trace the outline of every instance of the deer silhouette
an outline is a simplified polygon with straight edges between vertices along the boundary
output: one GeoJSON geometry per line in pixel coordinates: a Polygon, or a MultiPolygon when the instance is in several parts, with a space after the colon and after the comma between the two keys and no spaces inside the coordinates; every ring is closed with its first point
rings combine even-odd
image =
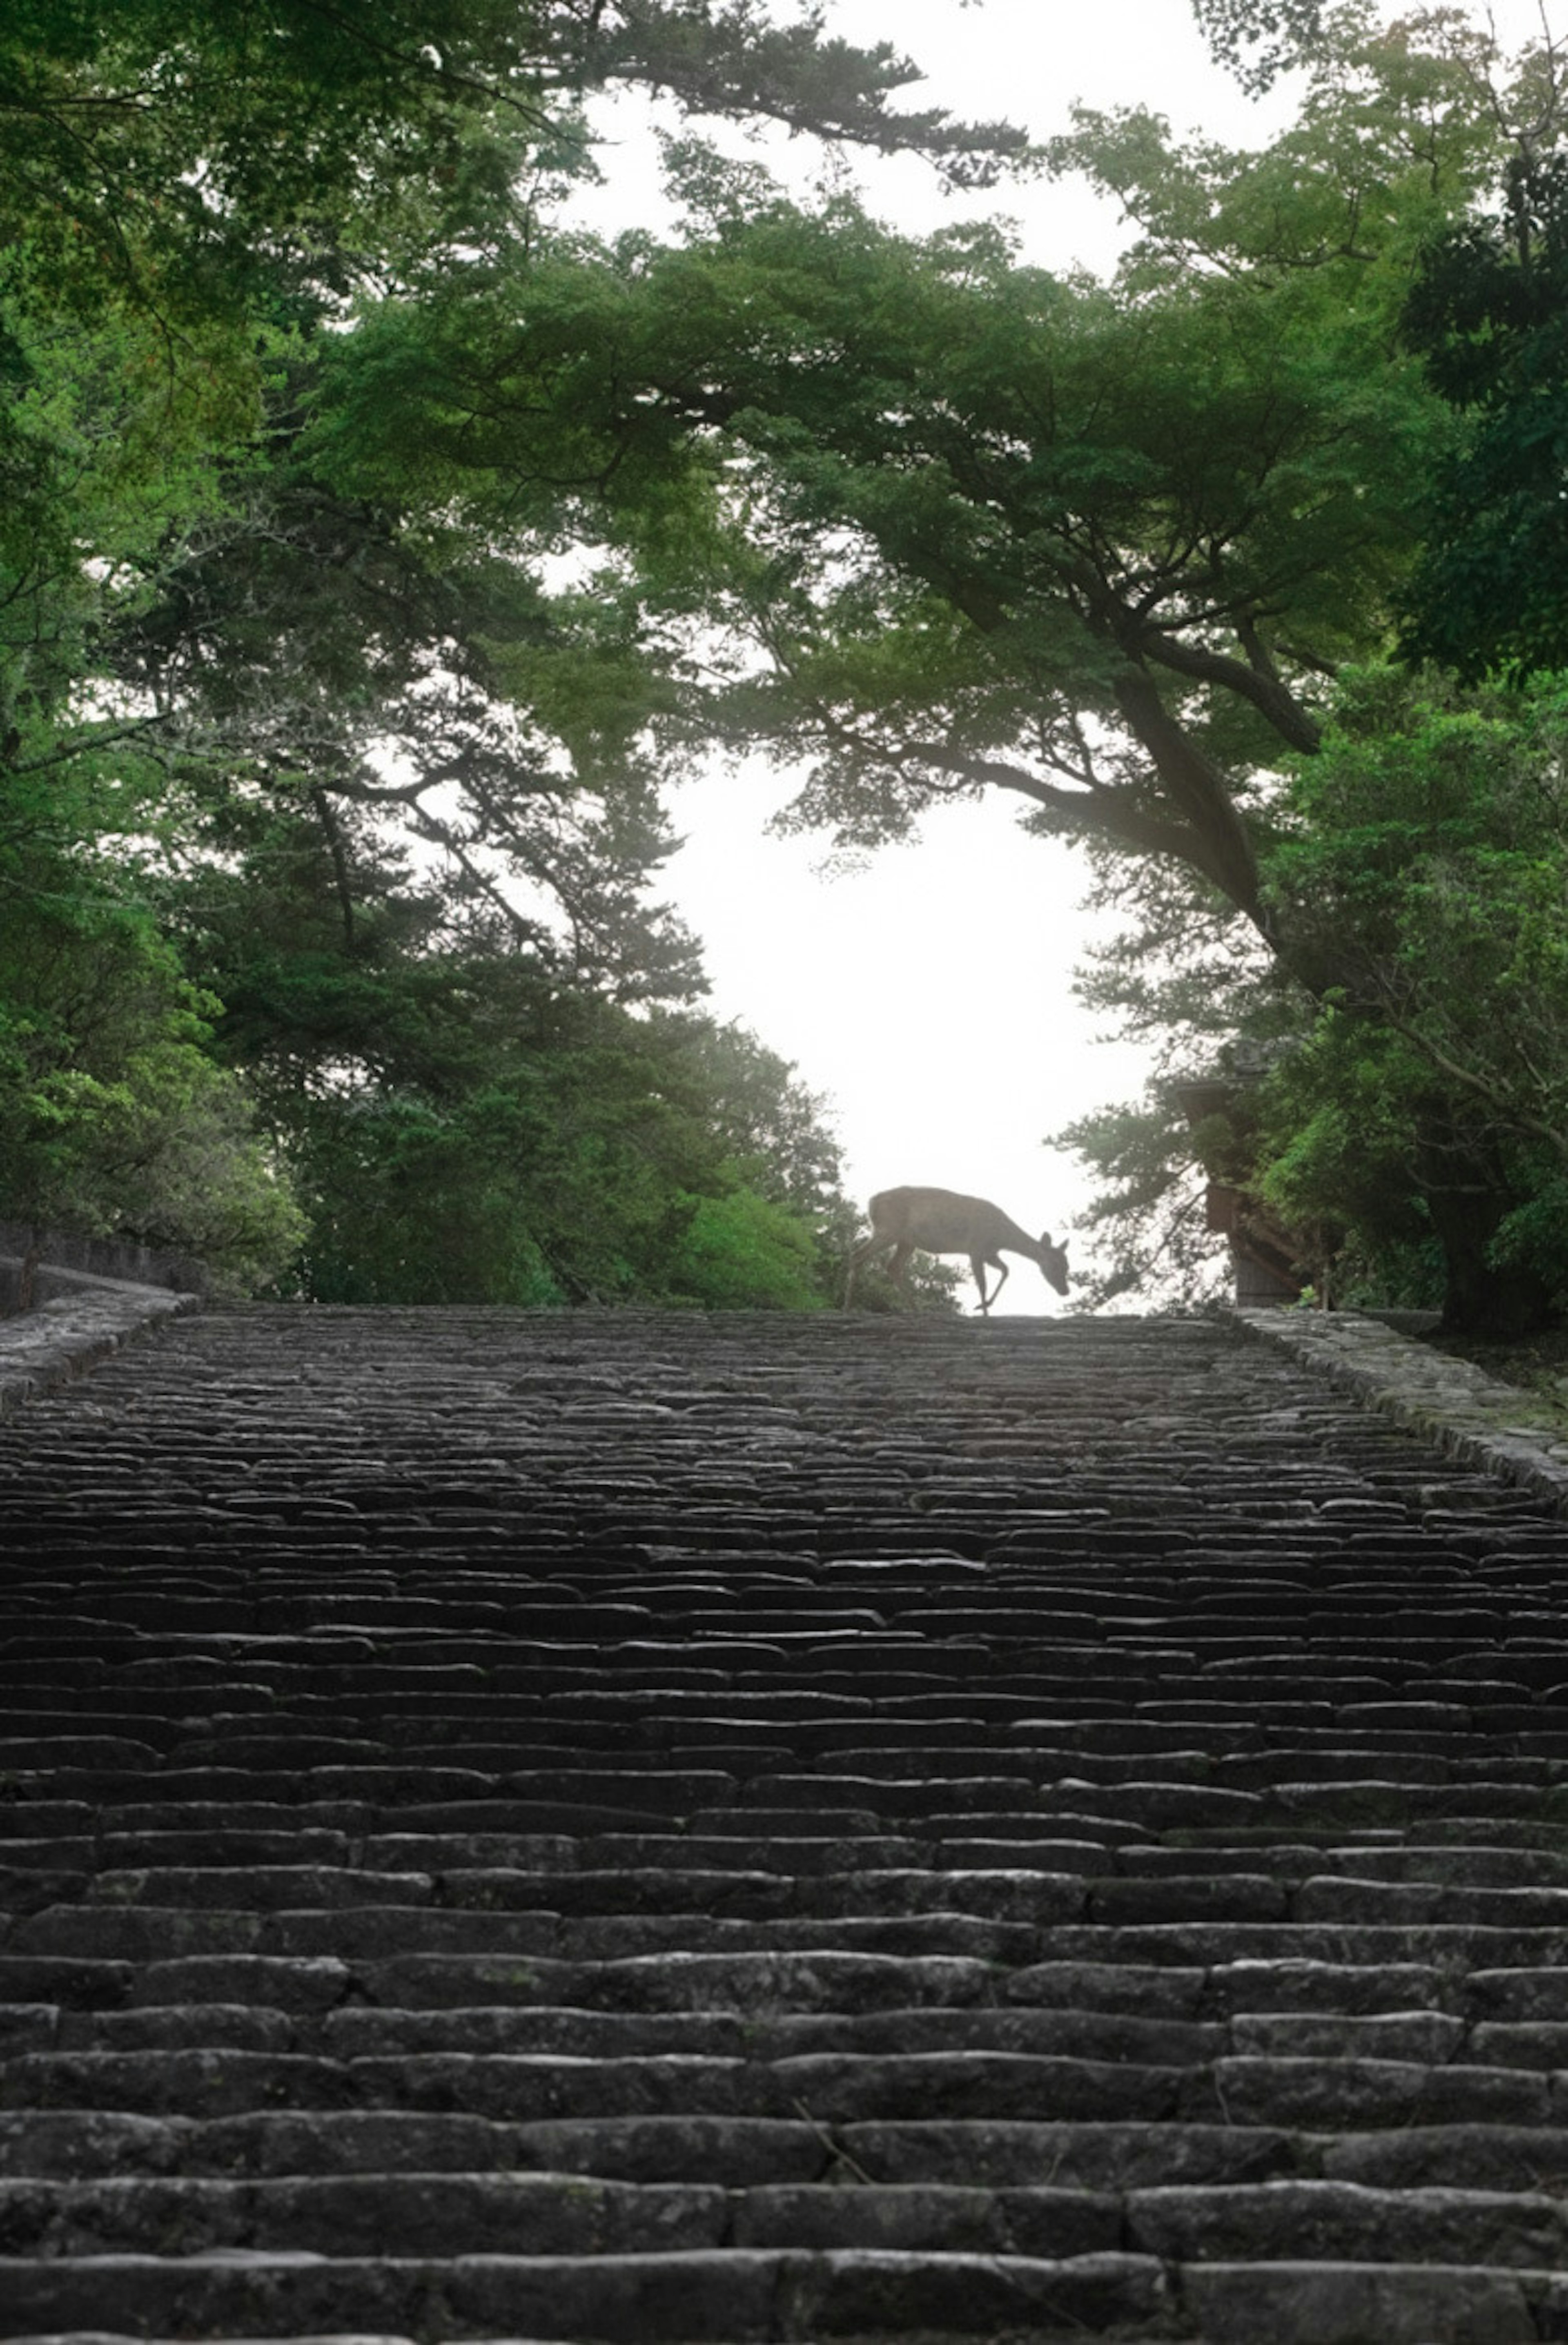
{"type": "Polygon", "coordinates": [[[1066,1252],[1044,1233],[1037,1242],[999,1208],[986,1200],[933,1187],[904,1186],[880,1193],[870,1201],[871,1233],[850,1251],[847,1272],[843,1307],[849,1308],[857,1273],[862,1264],[891,1249],[889,1274],[906,1293],[909,1264],[915,1251],[967,1255],[980,1293],[982,1315],[987,1315],[1009,1274],[1001,1255],[1004,1250],[1034,1260],[1055,1292],[1065,1296],[1069,1284],[1066,1252]],[[999,1274],[994,1288],[987,1294],[985,1270],[988,1265],[999,1274]]]}

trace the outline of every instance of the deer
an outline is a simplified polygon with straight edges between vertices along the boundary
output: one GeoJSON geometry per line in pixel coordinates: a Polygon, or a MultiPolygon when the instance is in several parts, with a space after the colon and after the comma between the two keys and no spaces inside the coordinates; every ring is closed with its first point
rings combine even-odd
{"type": "Polygon", "coordinates": [[[904,1186],[880,1193],[870,1200],[871,1233],[850,1251],[847,1270],[844,1307],[849,1309],[856,1274],[861,1264],[892,1249],[889,1275],[907,1294],[908,1267],[913,1252],[967,1254],[980,1293],[982,1315],[986,1315],[1010,1274],[1000,1257],[1003,1250],[1034,1260],[1055,1292],[1068,1294],[1067,1253],[1045,1233],[1037,1242],[993,1203],[936,1187],[904,1186]],[[1000,1274],[988,1297],[984,1273],[988,1265],[1000,1274]]]}

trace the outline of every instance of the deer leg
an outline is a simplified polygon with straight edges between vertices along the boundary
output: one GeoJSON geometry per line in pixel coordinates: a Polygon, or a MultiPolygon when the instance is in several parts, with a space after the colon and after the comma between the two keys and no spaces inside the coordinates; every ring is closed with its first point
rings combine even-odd
{"type": "Polygon", "coordinates": [[[992,1304],[999,1294],[1008,1274],[1006,1264],[998,1258],[976,1254],[971,1257],[972,1270],[980,1291],[982,1315],[988,1315],[992,1304]],[[987,1296],[984,1272],[988,1261],[999,1274],[995,1286],[987,1296]]]}
{"type": "Polygon", "coordinates": [[[861,1265],[895,1244],[894,1239],[873,1233],[857,1243],[848,1256],[843,1306],[848,1309],[850,1304],[855,1279],[861,1265]]]}
{"type": "Polygon", "coordinates": [[[909,1267],[916,1249],[912,1244],[901,1242],[896,1244],[888,1267],[888,1274],[891,1281],[898,1285],[907,1301],[909,1294],[908,1284],[909,1267]]]}
{"type": "Polygon", "coordinates": [[[887,1241],[879,1239],[874,1233],[855,1244],[848,1254],[843,1300],[843,1307],[847,1310],[850,1305],[854,1284],[860,1267],[876,1253],[885,1247],[887,1241]]]}

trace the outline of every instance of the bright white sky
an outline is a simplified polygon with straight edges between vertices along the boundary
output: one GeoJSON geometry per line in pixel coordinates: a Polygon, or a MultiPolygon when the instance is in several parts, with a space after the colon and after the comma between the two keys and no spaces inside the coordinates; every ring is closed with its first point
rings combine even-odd
{"type": "MultiPolygon", "coordinates": [[[[1043,1147],[1045,1135],[1074,1117],[1142,1091],[1146,1063],[1139,1051],[1104,1040],[1070,988],[1092,925],[1077,909],[1086,880],[1073,849],[1024,837],[1001,802],[949,808],[927,819],[918,843],[882,852],[860,872],[823,876],[827,842],[769,838],[767,821],[793,795],[789,777],[758,762],[745,771],[698,774],[675,796],[671,812],[687,844],[667,868],[667,893],[701,939],[717,1016],[742,1020],[830,1101],[852,1197],[901,1183],[934,1183],[990,1196],[1028,1229],[1067,1238],[1092,1190],[1075,1157],[1043,1147]]],[[[1257,105],[1211,63],[1185,0],[827,0],[829,29],[864,46],[887,38],[927,68],[929,83],[910,96],[969,118],[1013,120],[1039,139],[1067,127],[1071,105],[1151,104],[1176,129],[1262,144],[1294,109],[1285,90],[1257,105]]],[[[1072,184],[1029,183],[956,204],[917,160],[855,165],[877,211],[918,233],[973,209],[1005,213],[1022,224],[1027,258],[1057,269],[1075,260],[1107,273],[1121,242],[1115,212],[1072,184]]],[[[610,109],[599,123],[618,142],[603,155],[610,184],[596,214],[606,228],[657,214],[633,113],[610,109]]],[[[1000,1308],[1020,1313],[1059,1307],[1030,1264],[1016,1261],[1000,1308]]],[[[1541,33],[1540,0],[1501,0],[1491,13],[1510,48],[1541,33]]],[[[803,141],[762,143],[779,175],[812,171],[816,151],[803,141]]],[[[1568,29],[1568,0],[1545,0],[1553,31],[1568,29]]]]}

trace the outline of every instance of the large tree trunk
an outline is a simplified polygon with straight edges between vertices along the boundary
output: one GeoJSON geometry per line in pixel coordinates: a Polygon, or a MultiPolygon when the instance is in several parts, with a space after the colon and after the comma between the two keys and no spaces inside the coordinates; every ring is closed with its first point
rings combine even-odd
{"type": "Polygon", "coordinates": [[[1523,1267],[1496,1266],[1488,1259],[1492,1243],[1511,1203],[1506,1193],[1434,1187],[1425,1196],[1433,1226],[1442,1246],[1445,1274],[1442,1325],[1446,1331],[1516,1339],[1552,1325],[1555,1315],[1552,1297],[1538,1274],[1523,1267]]]}
{"type": "Polygon", "coordinates": [[[36,1276],[42,1256],[44,1232],[35,1225],[29,1233],[29,1242],[19,1264],[16,1308],[18,1315],[30,1314],[35,1304],[36,1276]]]}
{"type": "MultiPolygon", "coordinates": [[[[1476,1112],[1474,1103],[1433,1091],[1415,1116],[1415,1145],[1410,1167],[1410,1199],[1423,1209],[1441,1249],[1444,1275],[1442,1325],[1446,1331],[1516,1339],[1558,1323],[1563,1316],[1554,1293],[1537,1270],[1492,1261],[1493,1244],[1506,1218],[1525,1201],[1510,1169],[1508,1145],[1499,1126],[1476,1112]]],[[[1308,956],[1271,938],[1279,964],[1318,1001],[1333,990],[1354,1004],[1365,980],[1353,959],[1337,959],[1331,948],[1308,956]]],[[[1375,997],[1362,997],[1359,1013],[1375,1025],[1380,1013],[1375,997]]]]}

